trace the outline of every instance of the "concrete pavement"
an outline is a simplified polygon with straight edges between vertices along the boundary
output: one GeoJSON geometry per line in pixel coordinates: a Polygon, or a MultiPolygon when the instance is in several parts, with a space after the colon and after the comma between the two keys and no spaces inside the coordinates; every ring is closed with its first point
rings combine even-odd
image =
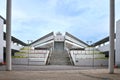
{"type": "MultiPolygon", "coordinates": [[[[37,66],[43,68],[40,71],[40,68],[39,68],[38,72],[37,70],[33,71],[35,70],[21,70],[5,71],[0,71],[0,80],[120,80],[120,69],[115,69],[115,74],[108,74],[108,69],[106,68],[89,68],[85,67],[87,68],[78,67],[80,68],[76,67],[76,69],[73,65],[73,67],[71,66],[59,66],[55,65],[57,66],[49,66],[45,68],[45,66],[37,66]],[[57,69],[52,69],[52,68],[56,68],[57,69]],[[59,68],[61,67],[61,69],[59,68]],[[63,68],[65,69],[62,69],[63,68]]],[[[33,68],[37,68],[35,65],[34,67],[30,67],[33,68]]],[[[25,67],[25,66],[23,67],[21,66],[21,68],[26,68],[25,67]]],[[[20,67],[17,67],[19,68],[20,68],[20,67]]]]}

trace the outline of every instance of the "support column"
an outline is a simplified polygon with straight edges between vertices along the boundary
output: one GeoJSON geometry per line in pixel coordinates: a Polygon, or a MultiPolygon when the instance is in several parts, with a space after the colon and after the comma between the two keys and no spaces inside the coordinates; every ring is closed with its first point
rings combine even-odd
{"type": "Polygon", "coordinates": [[[0,15],[0,63],[3,63],[4,62],[3,57],[3,29],[4,21],[1,17],[0,15]]]}
{"type": "Polygon", "coordinates": [[[7,4],[6,9],[7,7],[6,16],[6,69],[7,71],[11,71],[12,70],[11,57],[11,4],[12,0],[7,0],[7,4]]]}
{"type": "Polygon", "coordinates": [[[115,0],[110,0],[110,32],[109,36],[110,44],[109,59],[109,72],[110,74],[114,73],[114,48],[115,50],[114,45],[114,35],[115,37],[114,32],[114,27],[115,21],[114,23],[115,19],[115,15],[114,6],[115,0]]]}
{"type": "Polygon", "coordinates": [[[116,23],[116,49],[115,53],[116,51],[115,56],[115,61],[116,59],[115,64],[116,66],[120,66],[120,21],[119,19],[116,23]]]}

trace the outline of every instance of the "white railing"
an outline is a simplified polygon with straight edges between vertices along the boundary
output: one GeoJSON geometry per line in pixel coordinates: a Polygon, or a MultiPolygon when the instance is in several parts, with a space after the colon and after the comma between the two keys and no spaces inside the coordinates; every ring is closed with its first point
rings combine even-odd
{"type": "Polygon", "coordinates": [[[53,48],[51,48],[48,55],[46,62],[46,64],[47,66],[50,62],[51,55],[53,52],[53,48]]]}
{"type": "Polygon", "coordinates": [[[71,64],[74,65],[73,57],[72,57],[69,49],[67,48],[64,49],[67,51],[67,52],[69,56],[71,64]]]}

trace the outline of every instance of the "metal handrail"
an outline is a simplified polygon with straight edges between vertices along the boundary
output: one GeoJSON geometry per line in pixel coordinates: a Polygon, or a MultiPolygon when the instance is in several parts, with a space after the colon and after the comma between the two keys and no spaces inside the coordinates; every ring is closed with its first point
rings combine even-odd
{"type": "Polygon", "coordinates": [[[53,49],[52,51],[52,47],[49,52],[49,53],[48,57],[46,61],[46,65],[48,65],[50,63],[50,59],[53,49]]]}
{"type": "Polygon", "coordinates": [[[64,48],[66,49],[70,59],[71,64],[74,65],[74,61],[73,61],[72,57],[68,48],[64,48]]]}

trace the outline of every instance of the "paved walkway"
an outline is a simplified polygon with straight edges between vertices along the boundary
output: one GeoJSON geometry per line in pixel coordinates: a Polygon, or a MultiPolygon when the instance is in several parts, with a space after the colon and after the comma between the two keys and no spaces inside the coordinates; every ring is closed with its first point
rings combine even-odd
{"type": "MultiPolygon", "coordinates": [[[[29,68],[25,66],[21,66],[15,65],[14,68],[14,70],[16,66],[16,70],[10,71],[0,71],[0,80],[120,80],[120,69],[115,69],[115,74],[108,74],[108,69],[104,68],[96,68],[84,67],[86,68],[81,67],[67,66],[46,66],[48,67],[44,66],[28,66],[31,68],[31,72],[30,70],[26,70],[22,68],[29,68]],[[34,68],[36,68],[39,67],[38,69],[39,69],[37,72],[37,68],[34,72],[34,68]],[[19,69],[20,67],[21,69],[21,70],[19,69]],[[46,67],[46,71],[45,69],[46,67]]],[[[1,69],[5,68],[1,66],[0,66],[1,69]]]]}
{"type": "MultiPolygon", "coordinates": [[[[12,67],[13,71],[52,71],[56,70],[54,71],[59,70],[82,70],[95,69],[103,69],[104,68],[104,69],[108,67],[83,67],[78,66],[66,65],[52,65],[42,66],[38,66],[24,65],[13,65],[12,67]]],[[[5,71],[6,69],[5,68],[7,67],[3,66],[0,66],[0,71],[5,71]]]]}

